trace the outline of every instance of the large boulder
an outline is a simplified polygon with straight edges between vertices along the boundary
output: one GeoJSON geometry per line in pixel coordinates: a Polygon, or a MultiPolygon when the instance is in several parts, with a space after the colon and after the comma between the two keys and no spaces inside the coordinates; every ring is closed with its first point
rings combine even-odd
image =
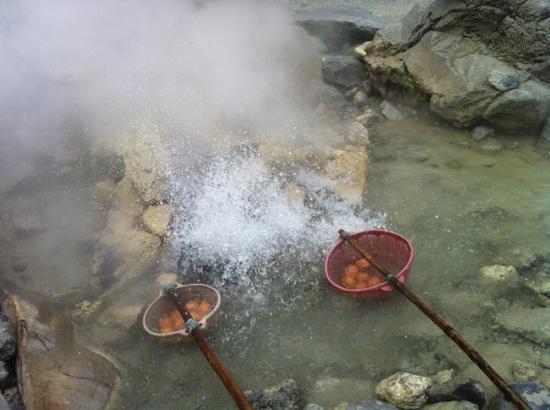
{"type": "Polygon", "coordinates": [[[361,85],[361,84],[366,78],[366,74],[363,63],[354,57],[348,56],[327,56],[322,58],[322,73],[324,81],[332,85],[346,89],[361,85]]]}
{"type": "MultiPolygon", "coordinates": [[[[116,363],[105,353],[75,337],[72,326],[68,320],[58,313],[55,313],[49,322],[39,316],[38,310],[32,305],[18,298],[9,296],[5,304],[17,326],[18,340],[17,378],[24,407],[29,410],[100,409],[113,408],[118,397],[118,388],[120,384],[120,371],[116,363]]],[[[49,312],[55,312],[51,306],[49,312]]]]}
{"type": "Polygon", "coordinates": [[[296,10],[294,17],[295,22],[305,28],[310,35],[320,38],[324,42],[331,53],[344,51],[354,45],[362,43],[373,38],[375,32],[384,26],[383,20],[375,16],[366,9],[358,6],[340,4],[338,5],[317,5],[305,7],[296,10]]]}
{"type": "Polygon", "coordinates": [[[537,131],[550,113],[550,86],[546,77],[536,75],[539,60],[550,56],[550,45],[541,46],[539,40],[550,40],[550,25],[539,18],[544,12],[535,11],[538,5],[525,3],[520,6],[514,0],[502,0],[496,6],[484,1],[434,0],[415,7],[401,22],[386,27],[377,33],[373,41],[364,48],[364,58],[371,78],[379,90],[391,85],[425,95],[433,112],[457,126],[464,127],[483,121],[506,133],[526,130],[537,131]]]}

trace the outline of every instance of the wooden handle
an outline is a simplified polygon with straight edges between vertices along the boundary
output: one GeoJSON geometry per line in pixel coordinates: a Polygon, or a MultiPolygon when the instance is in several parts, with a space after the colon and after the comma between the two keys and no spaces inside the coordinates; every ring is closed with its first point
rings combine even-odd
{"type": "Polygon", "coordinates": [[[444,320],[444,318],[431,309],[428,305],[396,278],[394,274],[378,263],[358,242],[353,239],[343,230],[339,230],[340,237],[347,242],[366,259],[375,266],[383,277],[387,281],[406,297],[421,311],[433,321],[447,336],[451,338],[484,373],[502,392],[508,400],[514,404],[519,410],[532,410],[519,394],[512,389],[509,385],[488,363],[458,332],[444,320]]]}
{"type": "MultiPolygon", "coordinates": [[[[191,331],[191,335],[208,362],[233,398],[239,409],[244,410],[252,410],[253,408],[237,383],[230,373],[224,366],[221,361],[210,346],[207,340],[203,336],[201,328],[196,328],[191,331]]],[[[186,323],[192,317],[188,310],[184,301],[177,296],[177,288],[171,288],[168,293],[186,323]]]]}

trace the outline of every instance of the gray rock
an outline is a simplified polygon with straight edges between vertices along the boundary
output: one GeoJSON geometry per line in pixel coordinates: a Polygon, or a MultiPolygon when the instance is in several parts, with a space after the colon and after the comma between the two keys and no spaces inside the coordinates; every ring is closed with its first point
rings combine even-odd
{"type": "Polygon", "coordinates": [[[438,372],[433,376],[431,377],[434,382],[434,383],[438,384],[442,383],[447,382],[454,378],[456,373],[456,370],[452,369],[445,369],[447,370],[442,370],[438,372]]]}
{"type": "Polygon", "coordinates": [[[260,410],[297,410],[300,397],[298,387],[295,380],[289,379],[281,384],[261,390],[255,391],[247,391],[245,394],[255,409],[260,410]]]}
{"type": "Polygon", "coordinates": [[[481,141],[485,139],[494,137],[495,136],[495,132],[492,128],[484,126],[477,126],[472,130],[472,134],[471,135],[473,139],[477,141],[481,141]]]}
{"type": "Polygon", "coordinates": [[[432,384],[432,380],[429,378],[405,372],[396,373],[380,382],[376,387],[376,393],[377,397],[390,403],[400,408],[407,409],[416,409],[421,407],[429,400],[425,392],[432,384]]]}
{"type": "Polygon", "coordinates": [[[5,314],[0,314],[0,361],[4,362],[9,360],[16,354],[17,341],[15,329],[9,318],[5,314]]]}
{"type": "Polygon", "coordinates": [[[521,338],[529,341],[544,348],[550,346],[550,309],[541,307],[532,309],[528,308],[517,308],[498,313],[495,318],[497,323],[505,330],[521,338]]]}
{"type": "Polygon", "coordinates": [[[354,105],[361,107],[365,106],[368,102],[368,97],[366,92],[362,90],[358,90],[355,94],[352,101],[354,105]]]}
{"type": "Polygon", "coordinates": [[[0,388],[2,389],[6,388],[9,384],[10,380],[10,376],[11,376],[8,365],[4,362],[0,362],[0,388]]]}
{"type": "Polygon", "coordinates": [[[347,88],[351,88],[359,85],[366,80],[366,73],[364,64],[354,57],[346,56],[327,56],[322,58],[322,72],[323,80],[327,83],[338,87],[347,88]]]}
{"type": "Polygon", "coordinates": [[[426,405],[421,409],[430,410],[478,410],[479,407],[475,404],[468,401],[449,401],[447,402],[443,402],[426,405]]]}
{"type": "Polygon", "coordinates": [[[391,103],[389,101],[385,100],[381,103],[380,107],[382,112],[382,113],[386,118],[390,120],[397,121],[405,119],[406,117],[402,112],[391,103]]]}
{"type": "Polygon", "coordinates": [[[491,85],[500,91],[507,91],[516,88],[520,85],[521,81],[520,76],[501,72],[494,70],[489,73],[488,80],[491,85]]]}
{"type": "Polygon", "coordinates": [[[512,373],[515,381],[531,381],[537,379],[537,374],[535,366],[529,363],[519,360],[515,360],[512,365],[512,373]]]}
{"type": "Polygon", "coordinates": [[[525,285],[535,294],[542,305],[550,307],[550,279],[547,275],[539,274],[536,278],[532,280],[530,279],[525,285]]]}
{"type": "Polygon", "coordinates": [[[341,5],[317,6],[313,6],[301,8],[295,12],[294,18],[295,22],[305,28],[309,34],[319,38],[327,45],[329,52],[342,52],[354,45],[362,43],[373,38],[375,32],[384,26],[383,20],[371,14],[367,9],[356,6],[340,4],[341,5]]]}
{"type": "Polygon", "coordinates": [[[481,144],[480,149],[487,152],[491,152],[492,153],[501,151],[503,149],[503,145],[501,141],[495,138],[488,138],[481,144]]]}
{"type": "Polygon", "coordinates": [[[429,403],[435,403],[449,401],[467,401],[476,404],[479,408],[483,408],[487,402],[487,394],[483,384],[478,381],[466,378],[455,378],[450,381],[430,386],[427,390],[427,395],[429,403]]]}
{"type": "Polygon", "coordinates": [[[543,125],[542,130],[539,136],[538,143],[539,147],[547,149],[550,149],[550,118],[548,118],[544,121],[543,125]]]}
{"type": "Polygon", "coordinates": [[[391,404],[376,400],[367,401],[348,403],[343,403],[335,408],[335,410],[397,410],[397,408],[391,404]]]}
{"type": "MultiPolygon", "coordinates": [[[[532,382],[517,382],[511,384],[511,388],[522,396],[532,410],[550,410],[550,391],[549,391],[539,384],[532,382]]],[[[514,405],[506,400],[500,392],[491,402],[488,410],[515,410],[516,408],[514,405]]]]}
{"type": "Polygon", "coordinates": [[[430,156],[426,151],[418,149],[414,149],[414,150],[409,151],[404,154],[406,158],[416,162],[420,162],[421,163],[427,161],[430,157],[430,156]]]}
{"type": "Polygon", "coordinates": [[[322,406],[312,403],[308,404],[304,407],[304,410],[324,410],[324,408],[322,406]]]}

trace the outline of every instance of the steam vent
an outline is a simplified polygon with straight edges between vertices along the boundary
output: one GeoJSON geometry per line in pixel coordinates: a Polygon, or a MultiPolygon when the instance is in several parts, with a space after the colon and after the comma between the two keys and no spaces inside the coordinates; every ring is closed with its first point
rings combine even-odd
{"type": "Polygon", "coordinates": [[[0,410],[408,410],[550,410],[550,0],[95,0],[0,0],[0,410]]]}

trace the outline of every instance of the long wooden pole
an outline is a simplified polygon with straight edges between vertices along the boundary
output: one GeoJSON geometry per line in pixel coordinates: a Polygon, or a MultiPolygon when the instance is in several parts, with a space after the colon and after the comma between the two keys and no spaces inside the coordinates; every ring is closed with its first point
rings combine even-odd
{"type": "MultiPolygon", "coordinates": [[[[202,329],[199,327],[195,327],[190,332],[196,343],[210,365],[223,383],[226,388],[233,398],[239,409],[244,410],[252,410],[253,408],[237,383],[230,373],[224,366],[221,361],[212,349],[202,333],[202,329]]],[[[170,288],[168,293],[186,323],[193,319],[187,308],[185,303],[177,294],[177,288],[170,288]]]]}
{"type": "Polygon", "coordinates": [[[341,238],[348,243],[373,265],[376,267],[385,280],[406,297],[421,311],[427,316],[449,337],[463,350],[466,354],[504,394],[506,398],[514,404],[519,410],[532,410],[519,394],[512,389],[509,385],[469,343],[451,326],[447,323],[445,319],[434,311],[422,300],[397,279],[394,274],[381,265],[356,241],[350,237],[348,233],[341,229],[338,232],[341,238]]]}

